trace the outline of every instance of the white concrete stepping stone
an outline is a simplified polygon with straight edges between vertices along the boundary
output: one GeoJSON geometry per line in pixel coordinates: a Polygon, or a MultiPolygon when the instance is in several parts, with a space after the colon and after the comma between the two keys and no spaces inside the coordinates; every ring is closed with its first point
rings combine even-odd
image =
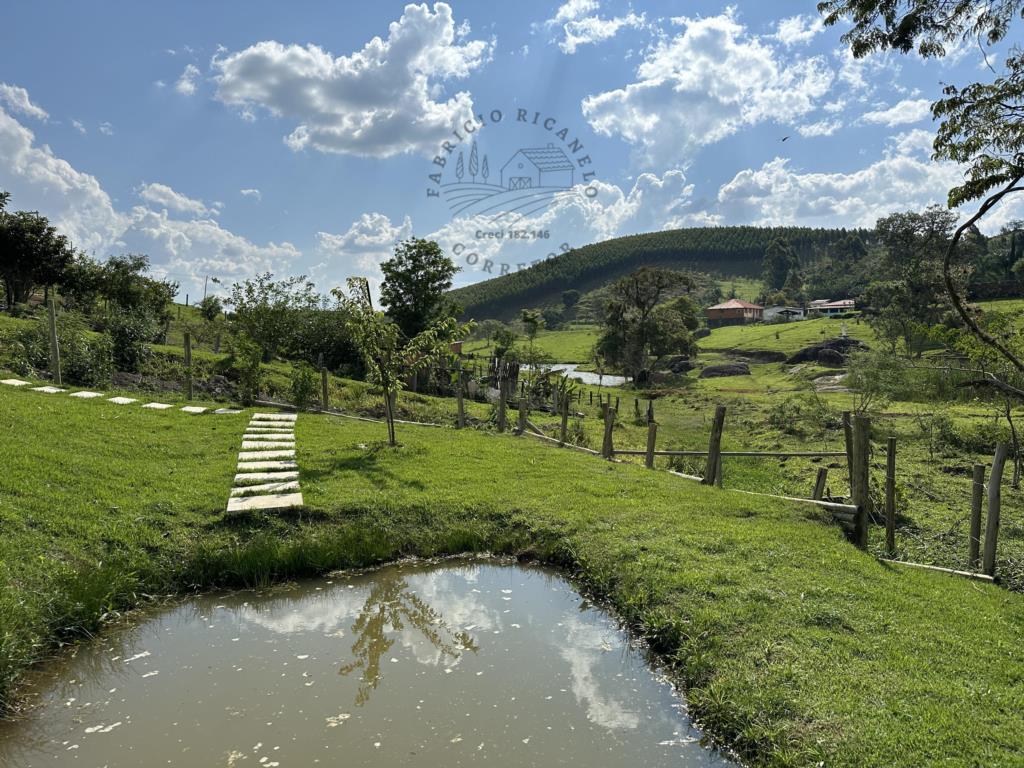
{"type": "Polygon", "coordinates": [[[137,399],[125,397],[116,397],[108,398],[108,401],[120,405],[125,405],[137,402],[137,399]]]}
{"type": "Polygon", "coordinates": [[[4,384],[10,386],[16,387],[27,386],[30,382],[25,381],[16,379],[7,379],[3,380],[0,380],[0,384],[4,384]]]}
{"type": "Polygon", "coordinates": [[[295,457],[295,450],[269,450],[243,451],[238,454],[238,461],[254,461],[270,459],[282,459],[295,457]]]}
{"type": "Polygon", "coordinates": [[[298,481],[294,481],[263,483],[233,488],[230,493],[231,497],[265,493],[276,493],[300,489],[298,481]]]}
{"type": "Polygon", "coordinates": [[[289,508],[303,505],[303,498],[301,493],[293,493],[289,494],[279,494],[235,497],[229,498],[227,509],[228,513],[252,510],[269,510],[289,508]]]}
{"type": "Polygon", "coordinates": [[[103,393],[88,391],[79,391],[70,394],[71,397],[86,399],[90,399],[104,396],[103,393]]]}
{"type": "Polygon", "coordinates": [[[297,414],[276,414],[254,413],[253,418],[254,420],[277,421],[290,421],[294,422],[297,418],[297,414]]]}
{"type": "Polygon", "coordinates": [[[51,386],[41,386],[32,388],[32,391],[34,391],[51,394],[60,393],[66,392],[67,390],[51,386]]]}
{"type": "Polygon", "coordinates": [[[224,408],[220,408],[213,411],[214,414],[223,415],[229,415],[238,414],[243,411],[236,409],[224,408]]]}
{"type": "Polygon", "coordinates": [[[294,434],[294,430],[291,428],[273,428],[252,426],[251,424],[246,427],[247,432],[253,433],[270,434],[294,434]]]}
{"type": "Polygon", "coordinates": [[[274,443],[270,442],[247,442],[243,441],[241,448],[242,451],[267,450],[273,450],[295,448],[295,442],[274,443]]]}
{"type": "Polygon", "coordinates": [[[206,407],[194,406],[186,406],[179,409],[183,412],[194,414],[200,414],[205,412],[208,410],[206,407]]]}
{"type": "Polygon", "coordinates": [[[246,432],[243,436],[243,440],[264,441],[275,441],[294,442],[294,435],[291,433],[254,433],[246,432]]]}
{"type": "Polygon", "coordinates": [[[277,461],[238,461],[237,469],[241,471],[272,470],[278,469],[281,470],[297,470],[297,465],[295,461],[285,460],[277,461]]]}
{"type": "Polygon", "coordinates": [[[169,409],[173,407],[173,405],[156,402],[152,402],[143,405],[142,408],[161,410],[169,409]]]}
{"type": "Polygon", "coordinates": [[[274,482],[280,482],[292,480],[297,480],[299,475],[298,471],[293,470],[291,471],[267,472],[243,472],[237,473],[234,477],[234,484],[249,486],[255,484],[274,482]]]}

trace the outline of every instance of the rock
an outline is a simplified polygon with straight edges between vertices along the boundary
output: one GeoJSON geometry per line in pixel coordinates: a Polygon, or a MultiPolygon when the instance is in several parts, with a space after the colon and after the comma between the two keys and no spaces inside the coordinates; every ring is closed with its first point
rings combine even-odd
{"type": "Polygon", "coordinates": [[[684,374],[696,368],[696,364],[688,356],[682,355],[672,355],[659,359],[656,364],[656,370],[661,371],[667,371],[677,374],[684,374]]]}
{"type": "Polygon", "coordinates": [[[820,365],[828,367],[842,367],[845,363],[845,356],[836,349],[825,348],[818,351],[816,362],[820,365]]]}
{"type": "Polygon", "coordinates": [[[737,357],[755,362],[764,363],[780,363],[786,361],[786,354],[780,351],[768,350],[743,350],[734,353],[737,357]]]}
{"type": "Polygon", "coordinates": [[[735,376],[750,375],[750,369],[748,364],[744,362],[734,362],[725,364],[711,365],[704,368],[698,377],[702,379],[709,378],[735,376]]]}
{"type": "Polygon", "coordinates": [[[694,339],[699,339],[704,338],[710,335],[711,331],[709,328],[700,328],[693,332],[694,339]]]}
{"type": "MultiPolygon", "coordinates": [[[[845,356],[852,350],[867,349],[866,345],[856,339],[846,338],[837,338],[806,347],[789,357],[786,363],[791,364],[818,362],[820,352],[827,350],[834,351],[843,358],[839,365],[845,364],[845,356]]],[[[830,359],[836,359],[835,357],[826,356],[830,359]]]]}

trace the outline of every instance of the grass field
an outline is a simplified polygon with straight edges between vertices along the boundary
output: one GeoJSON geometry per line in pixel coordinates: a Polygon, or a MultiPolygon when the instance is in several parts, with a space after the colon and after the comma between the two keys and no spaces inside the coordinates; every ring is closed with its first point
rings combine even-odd
{"type": "Polygon", "coordinates": [[[849,337],[871,344],[875,336],[867,324],[856,319],[844,320],[829,318],[818,318],[777,324],[760,324],[740,326],[729,326],[713,329],[709,335],[698,342],[701,350],[776,351],[792,354],[802,348],[822,341],[839,337],[844,327],[849,337]]]}
{"type": "MultiPolygon", "coordinates": [[[[549,356],[554,363],[587,363],[592,361],[591,349],[597,339],[598,331],[596,326],[576,326],[567,330],[541,331],[534,342],[536,351],[549,356]]],[[[463,349],[464,353],[485,357],[489,356],[493,346],[488,339],[466,343],[463,349]]],[[[525,349],[527,342],[525,338],[519,338],[518,343],[519,347],[525,349]]]]}
{"type": "Polygon", "coordinates": [[[704,487],[658,472],[615,464],[511,435],[399,425],[400,449],[383,448],[384,425],[307,415],[297,421],[298,457],[307,508],[300,517],[267,515],[229,520],[222,513],[246,416],[195,417],[58,398],[3,388],[0,394],[4,430],[0,507],[5,535],[0,550],[5,588],[0,599],[0,662],[6,683],[29,661],[46,657],[57,641],[97,629],[103,616],[137,604],[147,596],[216,585],[253,585],[413,554],[432,555],[483,550],[532,556],[565,567],[593,593],[607,600],[664,655],[687,690],[692,713],[752,765],[1014,766],[1023,747],[1024,597],[994,587],[884,565],[847,544],[837,530],[809,508],[704,487]]]}

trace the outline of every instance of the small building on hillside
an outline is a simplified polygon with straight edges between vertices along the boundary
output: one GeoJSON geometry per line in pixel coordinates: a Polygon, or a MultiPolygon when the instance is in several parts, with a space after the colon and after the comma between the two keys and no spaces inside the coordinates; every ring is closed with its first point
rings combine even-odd
{"type": "Polygon", "coordinates": [[[805,314],[804,309],[800,307],[784,306],[779,305],[765,308],[763,314],[763,320],[766,322],[785,322],[805,319],[805,314]]]}
{"type": "Polygon", "coordinates": [[[833,316],[843,314],[856,310],[855,300],[850,299],[836,301],[828,300],[817,300],[810,302],[808,309],[808,313],[816,313],[823,316],[833,316]]]}
{"type": "Polygon", "coordinates": [[[707,308],[706,313],[708,327],[712,328],[730,325],[739,325],[763,321],[764,307],[738,299],[730,299],[722,303],[707,308]]]}
{"type": "Polygon", "coordinates": [[[541,187],[570,188],[574,185],[574,165],[561,149],[550,143],[544,148],[526,148],[518,150],[501,169],[501,185],[509,190],[517,190],[541,187]]]}

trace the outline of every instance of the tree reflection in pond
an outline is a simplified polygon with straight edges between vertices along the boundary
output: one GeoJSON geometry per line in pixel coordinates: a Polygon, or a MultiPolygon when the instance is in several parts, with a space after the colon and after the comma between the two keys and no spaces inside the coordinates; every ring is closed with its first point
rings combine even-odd
{"type": "Polygon", "coordinates": [[[360,685],[355,700],[357,706],[363,706],[381,681],[381,660],[396,642],[394,635],[410,627],[416,630],[439,651],[440,659],[457,660],[463,651],[477,652],[478,647],[468,632],[458,630],[449,626],[438,612],[412,591],[399,570],[382,570],[376,579],[351,630],[357,638],[351,649],[355,659],[339,668],[339,673],[344,677],[362,669],[360,685]]]}

